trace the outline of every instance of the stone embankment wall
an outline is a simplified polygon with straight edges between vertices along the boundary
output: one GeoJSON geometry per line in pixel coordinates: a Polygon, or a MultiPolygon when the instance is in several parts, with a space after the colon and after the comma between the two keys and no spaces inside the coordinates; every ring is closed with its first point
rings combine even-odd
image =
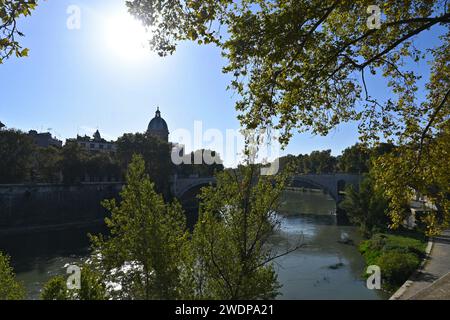
{"type": "Polygon", "coordinates": [[[107,199],[118,198],[123,184],[119,183],[84,183],[76,185],[42,184],[0,185],[0,233],[10,230],[27,230],[45,228],[56,226],[60,228],[65,225],[86,224],[102,221],[106,216],[107,212],[101,205],[102,200],[107,199]]]}

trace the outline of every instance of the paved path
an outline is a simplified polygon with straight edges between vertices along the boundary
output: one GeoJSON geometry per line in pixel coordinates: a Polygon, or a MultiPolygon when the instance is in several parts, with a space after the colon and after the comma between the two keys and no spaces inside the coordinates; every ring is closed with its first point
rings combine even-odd
{"type": "Polygon", "coordinates": [[[417,273],[411,280],[410,284],[398,299],[405,300],[409,299],[414,300],[441,299],[450,300],[450,230],[446,230],[441,236],[434,238],[434,243],[429,258],[420,272],[417,273]]]}

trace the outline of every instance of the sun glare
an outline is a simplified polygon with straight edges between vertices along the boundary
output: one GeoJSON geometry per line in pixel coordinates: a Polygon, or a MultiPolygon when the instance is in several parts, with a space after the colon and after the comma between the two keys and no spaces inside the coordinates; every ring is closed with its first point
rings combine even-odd
{"type": "Polygon", "coordinates": [[[150,35],[139,21],[134,19],[130,14],[125,12],[111,16],[105,19],[104,28],[105,26],[105,39],[108,50],[119,58],[126,60],[139,60],[152,55],[148,45],[148,41],[150,35]]]}

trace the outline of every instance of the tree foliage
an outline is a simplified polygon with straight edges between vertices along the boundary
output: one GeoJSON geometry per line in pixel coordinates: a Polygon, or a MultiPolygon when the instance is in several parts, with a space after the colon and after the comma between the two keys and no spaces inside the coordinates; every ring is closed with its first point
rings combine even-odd
{"type": "Polygon", "coordinates": [[[56,147],[50,146],[46,148],[37,147],[34,154],[33,169],[33,175],[32,180],[35,181],[49,183],[59,183],[61,180],[61,170],[62,158],[60,149],[56,147]]]}
{"type": "Polygon", "coordinates": [[[22,284],[17,281],[14,274],[12,267],[10,265],[10,260],[8,256],[0,252],[0,300],[21,300],[25,298],[25,290],[22,284]]]}
{"type": "Polygon", "coordinates": [[[92,181],[104,181],[104,179],[120,180],[122,175],[121,168],[116,157],[112,154],[104,152],[88,152],[76,143],[71,142],[66,143],[63,148],[51,146],[45,148],[37,146],[33,141],[28,134],[22,132],[17,130],[0,130],[0,183],[27,183],[31,182],[50,183],[58,183],[62,182],[71,184],[83,181],[88,177],[92,181]]]}
{"type": "Polygon", "coordinates": [[[223,171],[224,167],[221,160],[219,155],[214,151],[202,149],[190,153],[189,157],[190,161],[189,163],[183,163],[179,165],[176,165],[175,170],[177,174],[187,177],[191,175],[197,175],[200,177],[212,177],[217,172],[223,171]],[[214,159],[216,159],[216,162],[212,164],[207,164],[204,159],[205,152],[209,155],[214,159]]]}
{"type": "Polygon", "coordinates": [[[342,209],[344,209],[351,222],[359,226],[365,236],[370,236],[376,232],[383,231],[388,227],[389,221],[386,213],[388,208],[388,200],[384,198],[383,193],[375,189],[373,178],[367,175],[360,185],[358,190],[351,186],[347,187],[344,200],[339,204],[342,209]]]}
{"type": "Polygon", "coordinates": [[[325,150],[323,151],[315,151],[311,152],[309,156],[307,155],[301,155],[297,158],[299,158],[299,168],[300,172],[305,173],[323,174],[335,172],[336,168],[336,164],[337,162],[336,158],[331,155],[331,150],[325,150]]]}
{"type": "Polygon", "coordinates": [[[81,290],[67,290],[64,278],[58,277],[50,280],[43,291],[42,298],[51,300],[98,299],[268,299],[277,297],[279,286],[271,261],[296,249],[302,244],[281,252],[272,252],[268,241],[279,224],[276,215],[280,195],[284,188],[287,175],[281,174],[275,177],[258,176],[259,167],[254,165],[219,173],[217,177],[217,185],[203,189],[200,197],[201,201],[200,217],[191,235],[186,228],[186,217],[178,203],[165,203],[162,196],[156,193],[154,186],[146,172],[143,156],[134,155],[128,169],[126,185],[122,191],[120,204],[113,200],[104,201],[104,205],[111,213],[111,217],[105,219],[111,235],[106,236],[92,236],[92,254],[81,271],[81,290]]]}
{"type": "Polygon", "coordinates": [[[448,220],[449,212],[445,203],[436,203],[437,199],[448,198],[448,185],[436,184],[448,181],[448,171],[441,171],[444,162],[448,163],[448,152],[437,156],[443,145],[440,136],[448,130],[450,113],[449,100],[450,91],[449,82],[450,2],[443,0],[383,1],[361,0],[308,0],[290,1],[245,0],[241,1],[221,0],[191,1],[133,0],[127,2],[130,12],[147,26],[156,29],[150,42],[153,48],[163,55],[173,52],[180,41],[189,40],[217,45],[228,62],[223,71],[233,76],[230,87],[241,96],[236,105],[241,123],[249,129],[273,127],[281,130],[281,142],[287,144],[295,131],[326,135],[340,123],[354,121],[358,122],[361,141],[373,143],[384,140],[400,146],[395,166],[389,164],[392,157],[385,156],[382,166],[386,171],[386,176],[376,177],[385,189],[387,196],[393,199],[393,226],[397,225],[401,217],[396,207],[405,205],[407,189],[416,187],[433,201],[435,206],[442,207],[444,219],[429,218],[438,224],[448,220]],[[368,28],[368,5],[378,5],[382,14],[380,28],[368,28]],[[421,50],[416,44],[419,35],[425,34],[432,29],[440,36],[436,46],[431,41],[421,50]],[[423,81],[415,70],[417,63],[431,63],[430,78],[423,81]],[[375,94],[369,85],[369,80],[387,84],[383,94],[375,94]],[[420,99],[419,90],[427,93],[426,99],[420,99]],[[434,174],[430,182],[430,170],[434,174]]]}
{"type": "Polygon", "coordinates": [[[426,196],[426,203],[424,204],[425,216],[420,217],[427,227],[427,234],[431,236],[439,233],[450,225],[450,146],[450,126],[446,125],[438,135],[427,144],[427,148],[422,152],[427,154],[418,160],[416,149],[408,145],[397,147],[394,152],[376,159],[373,166],[378,188],[384,190],[384,194],[391,200],[389,206],[389,214],[394,228],[400,226],[406,217],[407,213],[404,209],[414,197],[416,193],[426,196]]]}
{"type": "Polygon", "coordinates": [[[291,162],[295,168],[295,173],[300,174],[330,174],[337,173],[364,174],[369,173],[372,164],[371,160],[393,151],[394,145],[386,143],[381,143],[376,146],[377,147],[369,148],[358,143],[345,149],[340,155],[336,156],[331,155],[331,150],[313,151],[309,154],[289,155],[279,158],[281,169],[288,167],[291,162]]]}
{"type": "Polygon", "coordinates": [[[138,133],[134,134],[129,133],[124,135],[117,140],[117,156],[124,172],[131,162],[133,155],[137,154],[142,156],[145,162],[145,169],[151,180],[155,185],[157,192],[162,193],[167,198],[170,192],[169,181],[169,177],[171,173],[171,161],[170,156],[171,148],[169,144],[154,136],[147,134],[138,133]]]}
{"type": "Polygon", "coordinates": [[[122,174],[121,168],[119,162],[114,155],[106,152],[89,152],[74,142],[70,142],[65,144],[63,148],[59,152],[60,162],[59,167],[60,167],[64,183],[75,183],[83,181],[88,177],[91,182],[109,180],[121,180],[122,174]]]}
{"type": "Polygon", "coordinates": [[[244,113],[239,117],[246,126],[252,128],[271,125],[284,130],[283,141],[289,138],[292,128],[324,134],[341,122],[359,120],[365,135],[375,138],[380,130],[389,136],[402,129],[398,124],[408,125],[411,114],[425,116],[430,114],[424,107],[418,111],[413,104],[417,77],[412,71],[400,71],[408,57],[419,61],[424,56],[413,44],[414,36],[436,25],[450,23],[450,18],[445,1],[413,1],[377,2],[384,16],[380,29],[367,29],[367,9],[374,1],[318,1],[278,1],[248,0],[236,2],[228,0],[214,1],[187,1],[136,0],[127,2],[130,12],[142,20],[146,26],[157,27],[150,44],[162,54],[172,53],[178,41],[187,39],[216,44],[221,47],[229,63],[225,70],[236,77],[231,86],[239,92],[242,98],[236,108],[244,113]],[[373,100],[364,84],[363,75],[368,71],[374,73],[381,70],[383,76],[389,79],[389,87],[398,97],[397,101],[389,100],[382,104],[373,100]],[[357,109],[357,102],[361,102],[365,108],[357,109]],[[226,27],[226,37],[221,26],[226,27]],[[394,118],[400,123],[393,123],[394,118]],[[273,123],[277,117],[279,122],[273,123]]]}
{"type": "Polygon", "coordinates": [[[33,154],[35,150],[35,147],[32,140],[22,132],[15,130],[0,130],[0,183],[19,183],[31,179],[31,173],[33,154]]]}
{"type": "Polygon", "coordinates": [[[183,264],[184,250],[188,235],[183,211],[178,203],[165,204],[162,196],[155,192],[154,186],[145,171],[145,163],[142,157],[135,155],[130,164],[127,176],[127,184],[121,192],[121,201],[118,205],[115,200],[104,201],[104,205],[111,213],[111,218],[107,218],[106,222],[112,236],[106,239],[101,236],[93,237],[94,260],[93,265],[97,270],[101,270],[106,283],[115,283],[120,289],[116,291],[111,289],[109,293],[112,298],[127,299],[174,299],[179,298],[180,268],[183,264]]]}
{"type": "Polygon", "coordinates": [[[37,0],[0,0],[0,65],[5,60],[14,55],[17,57],[24,57],[28,55],[28,49],[21,46],[17,38],[25,35],[17,29],[17,21],[21,16],[25,17],[31,15],[32,10],[36,8],[37,4],[37,0]]]}
{"type": "Polygon", "coordinates": [[[100,274],[87,263],[82,266],[80,270],[80,289],[68,289],[67,284],[67,279],[63,276],[57,276],[50,279],[44,286],[41,293],[41,299],[44,300],[104,300],[108,298],[106,286],[102,279],[100,274]]]}
{"type": "Polygon", "coordinates": [[[358,143],[345,149],[339,157],[338,155],[338,171],[347,173],[360,174],[368,173],[372,168],[372,161],[373,159],[384,155],[389,153],[393,150],[395,146],[390,143],[378,143],[375,147],[371,148],[366,148],[368,147],[358,143]]]}
{"type": "Polygon", "coordinates": [[[357,174],[366,173],[369,171],[370,154],[369,154],[368,150],[359,144],[354,145],[345,149],[339,159],[339,167],[340,171],[345,172],[357,174]]]}
{"type": "Polygon", "coordinates": [[[67,285],[65,277],[61,276],[57,276],[51,278],[44,286],[41,293],[41,300],[70,300],[70,293],[68,289],[67,290],[67,285]]]}
{"type": "MultiPolygon", "coordinates": [[[[285,176],[281,175],[272,180],[266,176],[259,176],[257,166],[247,166],[235,171],[226,171],[217,175],[217,185],[204,188],[200,196],[201,202],[199,220],[195,228],[191,245],[192,247],[194,266],[192,275],[191,284],[195,289],[193,293],[195,298],[218,299],[272,299],[278,295],[279,284],[273,266],[270,262],[279,254],[271,251],[268,240],[278,226],[278,222],[275,211],[279,204],[279,198],[284,186],[285,176]]],[[[281,255],[288,253],[284,251],[281,255]]]]}

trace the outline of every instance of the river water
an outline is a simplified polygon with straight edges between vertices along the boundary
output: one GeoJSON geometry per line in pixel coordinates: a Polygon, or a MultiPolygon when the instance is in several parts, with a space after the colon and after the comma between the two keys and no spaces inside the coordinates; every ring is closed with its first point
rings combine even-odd
{"type": "MultiPolygon", "coordinates": [[[[280,228],[271,240],[275,252],[283,252],[301,243],[301,248],[275,260],[275,266],[281,286],[279,299],[383,299],[387,296],[379,291],[367,289],[363,280],[364,262],[355,245],[361,239],[355,227],[338,225],[334,216],[335,204],[332,198],[321,192],[309,191],[305,192],[285,191],[280,219],[280,228]],[[346,239],[351,239],[350,243],[342,243],[346,239]]],[[[17,274],[17,278],[25,284],[29,299],[38,299],[43,284],[52,276],[64,274],[66,265],[82,261],[88,254],[88,240],[84,229],[69,231],[57,231],[31,235],[0,238],[0,250],[6,251],[12,258],[12,263],[17,274]]],[[[88,232],[95,233],[105,230],[91,228],[88,232]]]]}

